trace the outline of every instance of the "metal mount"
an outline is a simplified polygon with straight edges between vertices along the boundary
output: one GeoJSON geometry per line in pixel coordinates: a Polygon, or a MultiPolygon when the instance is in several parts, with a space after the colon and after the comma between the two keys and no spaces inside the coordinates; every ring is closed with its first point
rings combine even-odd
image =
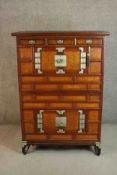
{"type": "Polygon", "coordinates": [[[37,51],[35,53],[35,69],[36,69],[38,74],[42,74],[43,72],[41,70],[41,52],[42,48],[37,48],[37,51]]]}
{"type": "Polygon", "coordinates": [[[79,128],[78,133],[83,133],[83,131],[85,128],[85,113],[84,115],[83,110],[78,110],[79,114],[80,112],[79,123],[79,128]]]}
{"type": "Polygon", "coordinates": [[[58,41],[57,39],[57,44],[63,44],[65,42],[63,40],[59,39],[58,41]]]}
{"type": "Polygon", "coordinates": [[[82,47],[79,48],[79,49],[81,53],[80,60],[80,70],[79,74],[83,74],[85,69],[86,69],[86,52],[84,52],[84,48],[82,47]]]}
{"type": "Polygon", "coordinates": [[[64,129],[60,129],[56,132],[60,134],[64,134],[65,133],[64,129]]]}
{"type": "Polygon", "coordinates": [[[65,112],[65,110],[56,110],[57,113],[61,115],[63,115],[65,112]]]}
{"type": "Polygon", "coordinates": [[[55,55],[55,67],[57,67],[58,68],[56,72],[56,74],[65,74],[64,67],[68,66],[67,65],[67,59],[66,55],[63,55],[63,51],[66,49],[63,47],[60,47],[56,48],[56,49],[58,53],[59,54],[55,55]]]}
{"type": "Polygon", "coordinates": [[[29,40],[28,43],[31,44],[35,44],[37,42],[34,40],[29,40]]]}
{"type": "Polygon", "coordinates": [[[64,114],[65,113],[65,110],[56,110],[56,111],[60,116],[58,116],[56,117],[56,127],[62,127],[62,128],[58,128],[58,130],[57,133],[62,134],[62,133],[65,133],[65,131],[64,128],[66,127],[67,124],[67,117],[64,114]],[[63,115],[64,115],[64,116],[63,115]]]}
{"type": "Polygon", "coordinates": [[[63,47],[59,47],[55,49],[59,52],[57,53],[64,53],[62,52],[66,49],[63,47]]]}
{"type": "Polygon", "coordinates": [[[45,110],[40,110],[38,114],[37,112],[37,128],[38,128],[40,133],[44,133],[43,126],[42,114],[44,111],[45,110]]]}

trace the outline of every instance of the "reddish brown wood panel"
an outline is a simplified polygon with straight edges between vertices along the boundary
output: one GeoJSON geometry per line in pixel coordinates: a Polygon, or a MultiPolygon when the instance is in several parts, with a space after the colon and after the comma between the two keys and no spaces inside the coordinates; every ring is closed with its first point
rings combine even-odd
{"type": "Polygon", "coordinates": [[[82,143],[91,141],[93,142],[100,141],[101,131],[101,124],[103,93],[103,77],[104,45],[104,37],[110,34],[107,32],[88,32],[90,31],[84,32],[78,31],[70,32],[66,32],[20,32],[12,33],[12,35],[17,37],[17,44],[18,66],[19,85],[20,99],[21,121],[22,127],[22,139],[26,141],[32,141],[39,142],[43,141],[46,142],[50,141],[55,142],[59,142],[64,141],[82,143]],[[67,126],[63,129],[65,129],[65,134],[57,133],[57,128],[55,124],[57,115],[56,110],[66,110],[65,114],[64,114],[67,118],[67,126]],[[67,65],[62,68],[65,72],[64,74],[59,74],[55,73],[62,67],[55,67],[55,55],[66,55],[67,61],[67,65]],[[41,134],[37,128],[37,114],[40,110],[44,110],[43,117],[43,126],[45,133],[41,134]],[[43,48],[40,52],[40,68],[43,74],[39,74],[38,70],[35,67],[35,52],[37,52],[37,48],[43,48]],[[82,48],[86,53],[86,59],[87,61],[86,68],[81,74],[81,53],[79,48],[82,48]],[[80,117],[85,113],[85,129],[83,129],[83,134],[77,132],[80,130],[80,117]],[[65,48],[63,52],[58,53],[57,49],[62,47],[65,48]]]}

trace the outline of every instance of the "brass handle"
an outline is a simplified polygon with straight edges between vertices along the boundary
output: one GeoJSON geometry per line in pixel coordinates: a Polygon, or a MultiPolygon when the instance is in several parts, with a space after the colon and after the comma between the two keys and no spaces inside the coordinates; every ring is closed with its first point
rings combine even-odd
{"type": "Polygon", "coordinates": [[[35,40],[29,40],[28,43],[31,44],[35,44],[36,43],[35,40]]]}
{"type": "Polygon", "coordinates": [[[87,39],[86,42],[86,44],[92,44],[92,39],[87,39]]]}
{"type": "Polygon", "coordinates": [[[57,40],[57,44],[63,44],[64,41],[62,40],[57,40]]]}

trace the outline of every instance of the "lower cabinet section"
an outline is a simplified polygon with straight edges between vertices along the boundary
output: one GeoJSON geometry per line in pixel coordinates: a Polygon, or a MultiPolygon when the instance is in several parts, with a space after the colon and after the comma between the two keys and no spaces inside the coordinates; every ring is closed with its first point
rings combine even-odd
{"type": "Polygon", "coordinates": [[[37,141],[42,140],[80,140],[94,140],[98,139],[98,134],[100,130],[100,110],[85,110],[81,109],[75,110],[70,110],[66,109],[68,110],[24,110],[22,116],[23,114],[24,139],[29,140],[33,140],[37,141]]]}

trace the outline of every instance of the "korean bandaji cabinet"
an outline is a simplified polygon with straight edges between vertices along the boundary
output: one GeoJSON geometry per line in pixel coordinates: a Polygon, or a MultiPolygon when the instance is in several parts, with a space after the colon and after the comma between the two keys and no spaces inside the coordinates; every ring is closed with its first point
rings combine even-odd
{"type": "Polygon", "coordinates": [[[19,83],[20,105],[21,116],[22,136],[23,145],[22,150],[23,154],[26,154],[30,146],[30,145],[43,144],[55,144],[60,145],[65,144],[72,145],[93,145],[96,155],[100,155],[101,151],[100,145],[101,139],[101,123],[102,113],[103,95],[104,55],[104,37],[110,34],[107,32],[78,32],[20,32],[12,33],[12,36],[16,36],[17,44],[18,75],[19,83]]]}

